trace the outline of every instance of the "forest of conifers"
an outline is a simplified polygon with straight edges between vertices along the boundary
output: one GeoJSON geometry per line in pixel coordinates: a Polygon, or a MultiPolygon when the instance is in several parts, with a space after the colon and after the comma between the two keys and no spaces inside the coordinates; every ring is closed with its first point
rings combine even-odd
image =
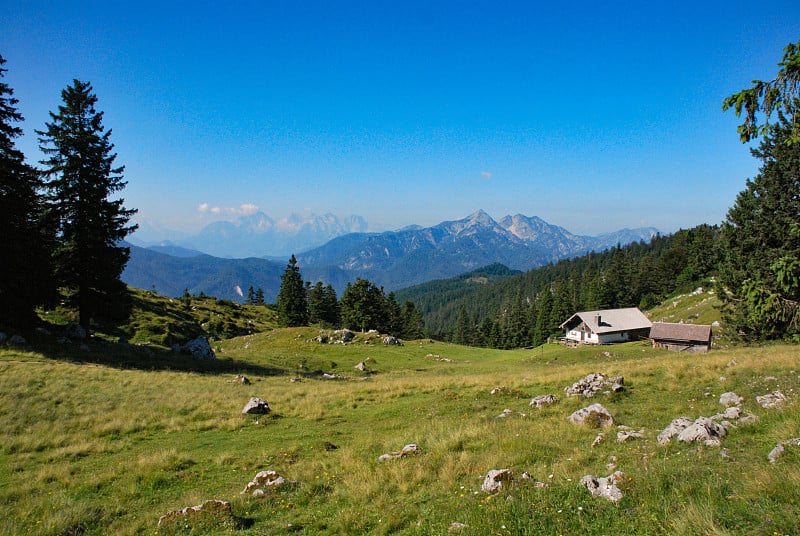
{"type": "Polygon", "coordinates": [[[648,308],[676,291],[690,290],[709,283],[718,266],[720,255],[718,247],[720,227],[702,225],[667,236],[655,236],[647,243],[641,242],[556,263],[521,274],[499,277],[492,282],[492,275],[505,273],[501,267],[489,267],[464,277],[424,284],[397,292],[399,301],[412,300],[423,314],[426,328],[431,336],[459,343],[498,348],[514,348],[540,344],[561,331],[557,327],[575,312],[581,311],[634,306],[648,308]]]}

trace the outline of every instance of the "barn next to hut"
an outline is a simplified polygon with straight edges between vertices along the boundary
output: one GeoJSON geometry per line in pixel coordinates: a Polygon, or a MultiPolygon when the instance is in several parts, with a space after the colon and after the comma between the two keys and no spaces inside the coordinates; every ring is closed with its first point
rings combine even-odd
{"type": "Polygon", "coordinates": [[[710,350],[711,346],[712,333],[710,325],[683,324],[655,322],[652,326],[650,333],[650,339],[654,348],[664,348],[669,350],[702,353],[706,353],[710,350]]]}
{"type": "Polygon", "coordinates": [[[559,327],[566,330],[565,340],[569,344],[607,344],[647,338],[650,331],[651,322],[639,309],[635,308],[627,308],[580,312],[574,314],[559,327]]]}

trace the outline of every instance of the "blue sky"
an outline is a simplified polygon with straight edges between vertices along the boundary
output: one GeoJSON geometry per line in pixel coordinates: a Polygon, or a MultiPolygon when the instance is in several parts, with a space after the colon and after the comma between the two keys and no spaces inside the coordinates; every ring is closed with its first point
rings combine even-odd
{"type": "Polygon", "coordinates": [[[40,160],[34,129],[41,129],[60,102],[60,91],[75,78],[92,82],[129,184],[122,197],[149,224],[189,232],[211,221],[260,210],[275,218],[306,212],[361,215],[378,230],[459,219],[480,208],[498,219],[507,214],[535,215],[584,235],[649,224],[667,232],[704,223],[719,223],[758,165],[736,135],[737,118],[721,111],[721,99],[756,80],[773,78],[785,44],[800,41],[800,1],[734,2],[494,2],[310,2],[290,1],[230,2],[3,2],[0,6],[0,53],[7,59],[5,81],[15,89],[26,135],[18,144],[32,162],[40,160]]]}

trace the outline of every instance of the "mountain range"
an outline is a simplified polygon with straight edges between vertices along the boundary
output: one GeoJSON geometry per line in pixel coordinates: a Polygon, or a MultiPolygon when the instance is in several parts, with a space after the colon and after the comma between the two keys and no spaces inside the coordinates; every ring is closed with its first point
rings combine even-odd
{"type": "MultiPolygon", "coordinates": [[[[514,270],[528,270],[559,260],[642,240],[647,241],[659,231],[654,228],[623,229],[614,233],[592,236],[576,235],[561,227],[550,224],[540,218],[520,215],[506,216],[497,221],[481,209],[464,219],[443,222],[431,227],[412,226],[396,231],[377,233],[354,232],[335,237],[323,245],[295,255],[305,281],[330,283],[340,295],[347,283],[359,277],[367,279],[389,291],[437,279],[449,278],[490,264],[500,263],[514,270]]],[[[122,279],[131,286],[148,289],[154,286],[161,294],[178,295],[188,288],[193,293],[202,292],[222,298],[243,301],[236,288],[245,290],[251,285],[264,290],[267,301],[274,300],[280,285],[280,278],[287,260],[278,261],[261,258],[222,259],[171,245],[150,249],[132,246],[130,259],[122,279]]],[[[243,243],[254,227],[240,224],[216,229],[223,230],[231,243],[243,243]],[[237,228],[243,232],[240,236],[234,232],[237,228]]]]}
{"type": "MultiPolygon", "coordinates": [[[[253,214],[241,216],[235,221],[219,221],[206,225],[195,235],[172,238],[168,241],[154,241],[146,224],[142,233],[137,232],[131,238],[131,243],[148,248],[153,245],[174,246],[190,250],[197,250],[212,256],[229,258],[266,257],[264,256],[282,257],[322,245],[335,237],[354,232],[365,232],[368,228],[367,222],[360,216],[352,215],[341,218],[329,213],[320,216],[313,213],[308,213],[303,215],[293,214],[287,217],[275,219],[260,211],[253,214]]],[[[176,234],[160,229],[161,234],[176,234]]]]}

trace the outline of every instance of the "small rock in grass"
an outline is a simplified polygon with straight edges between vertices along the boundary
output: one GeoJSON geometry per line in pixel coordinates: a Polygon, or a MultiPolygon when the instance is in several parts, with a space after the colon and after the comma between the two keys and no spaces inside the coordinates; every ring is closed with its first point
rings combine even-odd
{"type": "Polygon", "coordinates": [[[493,469],[488,472],[483,481],[481,489],[486,493],[495,493],[500,491],[504,486],[504,482],[510,482],[512,479],[512,474],[510,469],[493,469]]]}

